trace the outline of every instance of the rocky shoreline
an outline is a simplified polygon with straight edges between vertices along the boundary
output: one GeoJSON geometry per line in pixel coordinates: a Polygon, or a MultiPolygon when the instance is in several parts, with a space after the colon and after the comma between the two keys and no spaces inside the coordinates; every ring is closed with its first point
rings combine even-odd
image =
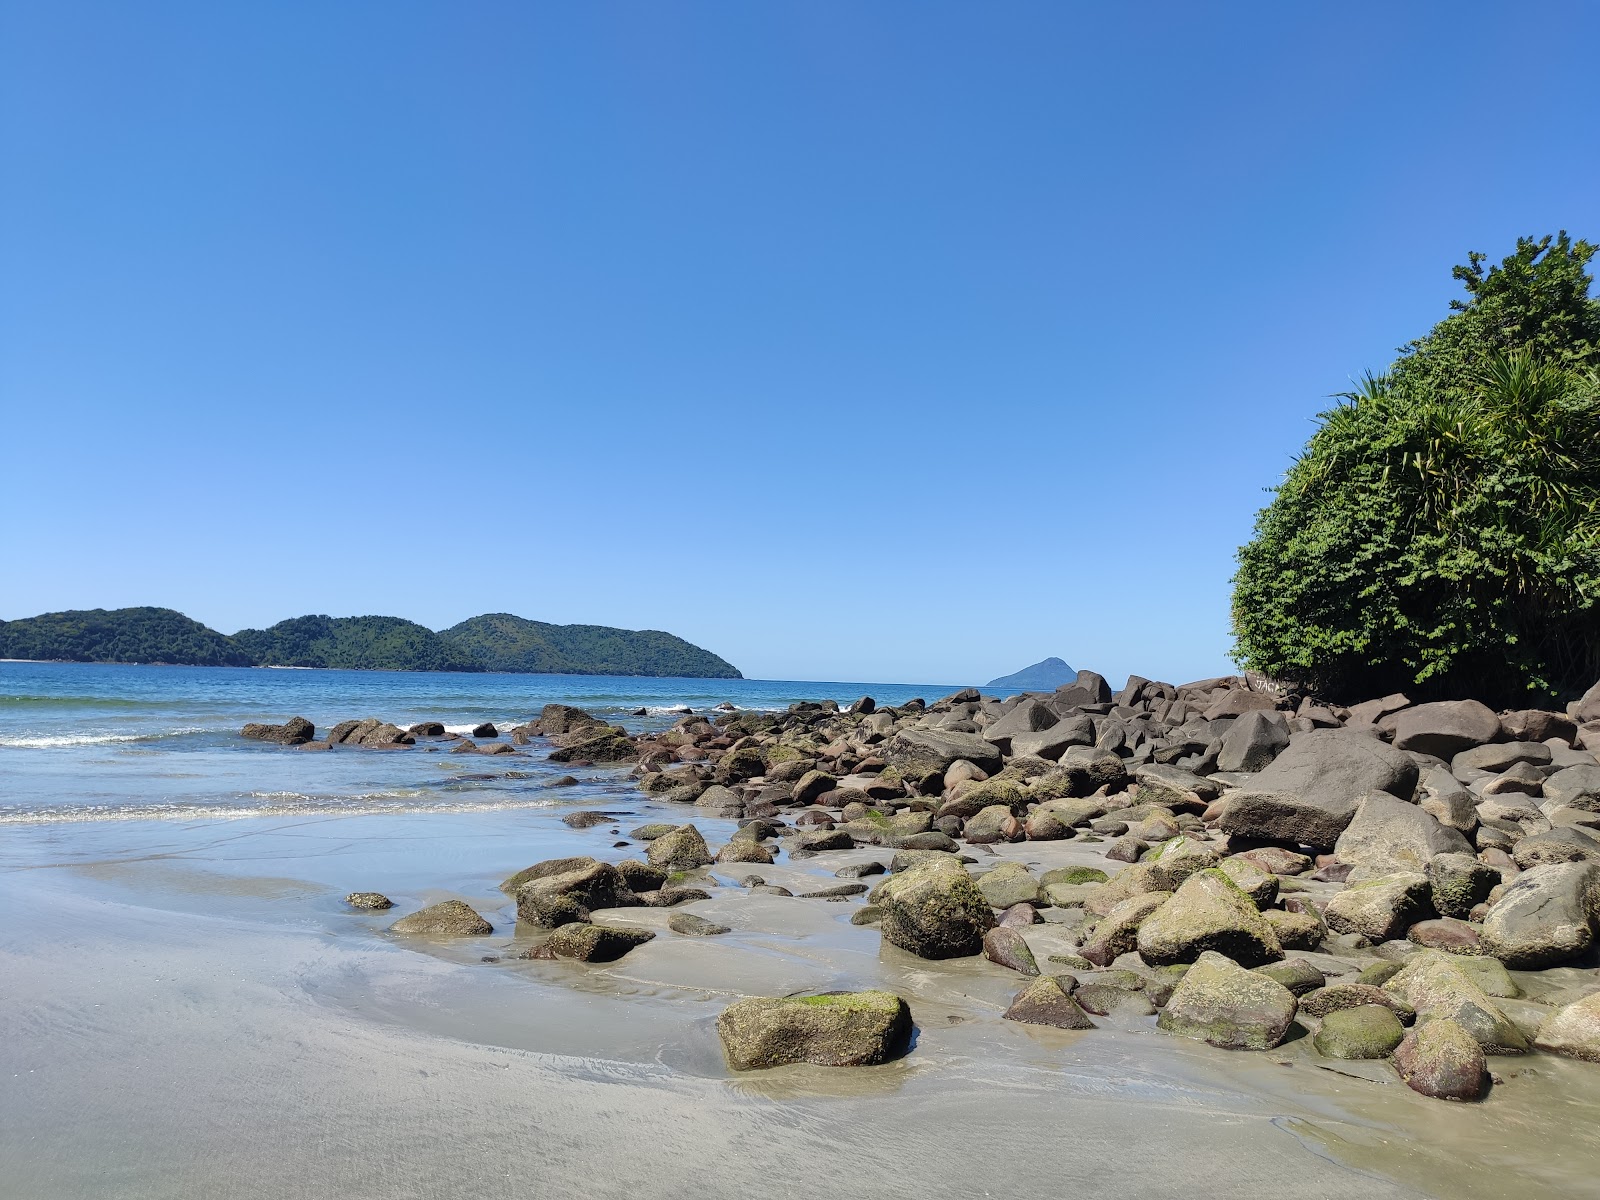
{"type": "MultiPolygon", "coordinates": [[[[1425,1096],[1477,1101],[1491,1088],[1490,1058],[1545,1053],[1600,1063],[1600,685],[1564,712],[1495,712],[1472,700],[1415,705],[1399,694],[1343,709],[1289,699],[1229,677],[1176,686],[1135,677],[1115,695],[1101,676],[1083,672],[1055,693],[993,698],[968,689],[930,704],[800,703],[783,712],[687,713],[668,730],[639,735],[562,704],[504,735],[489,725],[456,739],[432,722],[405,730],[375,719],[342,723],[320,741],[308,721],[245,728],[246,736],[306,748],[393,748],[535,754],[572,766],[631,767],[641,790],[664,805],[738,823],[733,838],[713,849],[692,821],[642,824],[627,837],[647,845],[643,858],[568,857],[535,864],[503,881],[529,939],[518,958],[614,962],[658,934],[627,922],[630,907],[672,907],[671,935],[712,938],[729,930],[689,910],[713,890],[790,895],[761,878],[760,866],[865,847],[881,852],[839,868],[841,883],[796,897],[851,905],[862,936],[928,963],[980,957],[1020,985],[1005,1017],[1022,1023],[1091,1031],[1098,1017],[1150,1017],[1161,1031],[1228,1049],[1266,1051],[1302,1035],[1330,1062],[1373,1061],[1425,1096]],[[1070,841],[1094,847],[1103,863],[1034,873],[1015,860],[984,866],[997,843],[1070,841]]],[[[915,1012],[889,992],[745,998],[726,1010],[717,1026],[730,1068],[876,1064],[911,1050],[915,1012]]],[[[405,915],[392,928],[411,937],[489,934],[490,921],[458,900],[405,915]]],[[[565,819],[577,829],[613,825],[609,815],[579,808],[565,819]]],[[[363,891],[351,905],[381,909],[384,896],[363,891]]]]}

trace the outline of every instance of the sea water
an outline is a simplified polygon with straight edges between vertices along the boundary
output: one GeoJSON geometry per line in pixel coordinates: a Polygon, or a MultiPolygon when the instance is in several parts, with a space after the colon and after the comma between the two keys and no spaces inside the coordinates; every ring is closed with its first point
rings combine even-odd
{"type": "Polygon", "coordinates": [[[545,761],[543,749],[525,757],[488,759],[448,754],[449,744],[402,751],[300,752],[240,737],[244,723],[304,716],[323,732],[343,720],[377,717],[404,727],[428,719],[461,734],[486,721],[504,730],[533,718],[546,703],[572,704],[633,731],[667,727],[687,709],[700,712],[724,705],[779,712],[797,700],[833,699],[845,705],[865,694],[891,706],[919,696],[932,700],[954,688],[895,684],[479,673],[440,673],[0,662],[0,824],[368,812],[482,811],[542,804],[549,782],[567,769],[545,761]]]}

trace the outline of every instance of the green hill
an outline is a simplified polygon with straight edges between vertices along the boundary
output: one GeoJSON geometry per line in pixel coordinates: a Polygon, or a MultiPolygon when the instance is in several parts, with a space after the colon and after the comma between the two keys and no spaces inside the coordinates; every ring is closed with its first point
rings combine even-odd
{"type": "Polygon", "coordinates": [[[675,676],[710,678],[741,678],[740,672],[722,658],[673,635],[656,630],[632,631],[593,625],[558,625],[533,621],[510,614],[487,614],[466,620],[439,635],[483,670],[508,672],[675,676]]]}
{"type": "Polygon", "coordinates": [[[60,661],[150,663],[220,666],[278,666],[415,671],[448,671],[742,678],[738,670],[721,658],[668,633],[583,625],[554,625],[505,614],[486,614],[439,633],[403,618],[380,616],[335,618],[321,614],[293,618],[264,629],[244,629],[229,637],[168,608],[144,608],[60,612],[0,623],[0,658],[60,661]]]}
{"type": "Polygon", "coordinates": [[[71,610],[0,623],[0,658],[97,662],[158,663],[222,666],[252,666],[252,658],[231,639],[169,608],[139,607],[114,610],[71,610]]]}
{"type": "Polygon", "coordinates": [[[285,620],[263,630],[245,629],[235,634],[233,640],[258,665],[419,671],[484,670],[435,632],[413,622],[396,617],[376,616],[333,618],[322,614],[285,620]]]}

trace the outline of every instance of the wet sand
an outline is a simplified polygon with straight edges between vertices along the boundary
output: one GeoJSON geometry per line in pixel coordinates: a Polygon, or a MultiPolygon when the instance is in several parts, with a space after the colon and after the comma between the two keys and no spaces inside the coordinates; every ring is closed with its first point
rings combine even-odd
{"type": "MultiPolygon", "coordinates": [[[[1529,1197],[1595,1195],[1600,1143],[1600,1069],[1544,1056],[1490,1060],[1503,1081],[1484,1105],[1451,1105],[1414,1096],[1381,1064],[1326,1067],[1304,1038],[1266,1054],[1230,1053],[1155,1032],[1153,1018],[1097,1018],[1100,1029],[1072,1034],[999,1019],[1021,977],[980,959],[933,965],[879,944],[877,929],[848,924],[857,904],[755,895],[730,886],[687,908],[735,927],[727,936],[698,940],[667,932],[665,910],[624,910],[601,919],[660,927],[659,937],[615,964],[485,961],[525,943],[498,880],[534,860],[577,852],[615,859],[643,854],[611,833],[651,819],[694,819],[715,846],[732,827],[685,809],[605,796],[619,824],[575,832],[558,821],[567,810],[39,826],[7,831],[0,883],[0,996],[10,1029],[0,1044],[0,1195],[22,1197],[313,1197],[1059,1195],[1093,1187],[1096,1196],[1529,1197]],[[908,997],[919,1029],[914,1051],[898,1063],[849,1071],[796,1067],[736,1076],[725,1069],[712,1023],[734,996],[882,985],[908,997]],[[401,938],[384,931],[395,917],[447,896],[473,902],[497,927],[494,936],[445,942],[401,938]],[[341,896],[373,888],[398,901],[392,913],[350,913],[341,896]]],[[[786,865],[717,868],[726,884],[750,872],[788,886],[832,884],[835,867],[888,852],[857,849],[786,865]]],[[[1099,860],[1088,847],[1025,842],[999,853],[1043,866],[1099,860]]],[[[1055,950],[1049,926],[1027,932],[1040,955],[1055,950]]]]}

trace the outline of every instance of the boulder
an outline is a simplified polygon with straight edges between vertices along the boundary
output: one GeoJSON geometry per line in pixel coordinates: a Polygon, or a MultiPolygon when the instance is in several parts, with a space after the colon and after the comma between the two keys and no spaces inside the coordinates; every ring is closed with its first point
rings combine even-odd
{"type": "Polygon", "coordinates": [[[1513,969],[1534,970],[1567,963],[1587,952],[1595,941],[1596,914],[1600,912],[1600,866],[1587,861],[1535,867],[1521,874],[1489,909],[1479,935],[1486,951],[1513,969]]]}
{"type": "Polygon", "coordinates": [[[1279,885],[1278,877],[1264,870],[1252,860],[1231,856],[1222,860],[1216,865],[1235,885],[1249,897],[1258,910],[1264,910],[1271,906],[1278,897],[1279,885]]]}
{"type": "Polygon", "coordinates": [[[1576,701],[1568,707],[1568,715],[1579,724],[1586,724],[1600,720],[1600,682],[1597,682],[1576,701]]]}
{"type": "Polygon", "coordinates": [[[713,864],[714,858],[702,835],[694,825],[687,824],[651,842],[646,851],[646,858],[650,864],[671,871],[686,871],[713,864]]]}
{"type": "Polygon", "coordinates": [[[760,843],[753,838],[736,836],[716,852],[716,863],[751,863],[772,864],[775,860],[775,856],[771,848],[760,843]]]}
{"type": "Polygon", "coordinates": [[[240,732],[243,737],[286,745],[300,745],[313,741],[315,737],[315,726],[305,718],[297,716],[280,725],[254,723],[246,724],[240,732]]]}
{"type": "Polygon", "coordinates": [[[1409,1023],[1416,1018],[1415,1010],[1402,999],[1375,985],[1356,982],[1329,984],[1308,992],[1300,997],[1300,1011],[1310,1016],[1323,1018],[1334,1012],[1377,1005],[1390,1009],[1404,1023],[1409,1023]]]}
{"type": "Polygon", "coordinates": [[[1461,833],[1445,826],[1418,806],[1397,798],[1386,792],[1371,792],[1361,797],[1354,816],[1335,843],[1335,860],[1356,868],[1351,877],[1357,881],[1400,871],[1423,872],[1432,858],[1440,854],[1472,854],[1472,846],[1461,833]]]}
{"type": "Polygon", "coordinates": [[[999,748],[1003,753],[1013,754],[1012,739],[1019,734],[1033,734],[1049,730],[1059,723],[1060,718],[1052,709],[1040,701],[1030,697],[1026,697],[1000,719],[984,727],[983,738],[999,748]]]}
{"type": "Polygon", "coordinates": [[[1542,792],[1547,808],[1568,807],[1588,812],[1600,812],[1600,764],[1590,765],[1582,764],[1567,767],[1556,772],[1544,780],[1542,792]]]}
{"type": "Polygon", "coordinates": [[[1466,1031],[1490,1054],[1521,1054],[1528,1050],[1527,1039],[1458,963],[1463,960],[1437,951],[1425,950],[1418,953],[1384,985],[1384,990],[1403,999],[1415,1010],[1419,1024],[1440,1020],[1452,1020],[1466,1031]]]}
{"type": "Polygon", "coordinates": [[[1142,959],[1153,966],[1195,962],[1204,952],[1216,951],[1247,967],[1281,959],[1283,953],[1272,928],[1262,917],[1254,902],[1224,871],[1210,867],[1189,877],[1161,907],[1141,922],[1137,930],[1136,945],[1142,959]]]}
{"type": "Polygon", "coordinates": [[[987,931],[983,937],[984,956],[990,961],[1028,976],[1039,975],[1039,970],[1034,955],[1020,932],[1014,927],[998,926],[987,931]]]}
{"type": "Polygon", "coordinates": [[[459,900],[447,900],[425,908],[400,919],[389,927],[394,932],[440,936],[480,936],[492,933],[492,925],[467,904],[459,900]]]}
{"type": "Polygon", "coordinates": [[[836,788],[838,782],[835,776],[820,770],[809,770],[800,776],[795,784],[790,797],[793,803],[799,806],[814,804],[823,796],[836,788]]]}
{"type": "Polygon", "coordinates": [[[582,865],[529,879],[515,889],[518,918],[544,927],[555,928],[572,922],[587,921],[593,910],[638,905],[638,898],[615,866],[590,860],[579,860],[582,865]]]}
{"type": "Polygon", "coordinates": [[[1184,882],[1198,871],[1217,864],[1218,856],[1213,849],[1190,837],[1179,836],[1164,842],[1148,860],[1148,870],[1153,887],[1157,890],[1174,891],[1184,882]]]}
{"type": "Polygon", "coordinates": [[[550,761],[559,763],[574,762],[626,762],[638,757],[638,747],[623,733],[602,725],[595,725],[595,729],[601,731],[597,735],[551,751],[548,757],[550,761]]]}
{"type": "Polygon", "coordinates": [[[470,732],[470,737],[485,739],[495,739],[499,737],[499,732],[493,723],[485,722],[474,727],[470,732]]]}
{"type": "Polygon", "coordinates": [[[907,780],[922,781],[936,776],[941,786],[944,773],[956,760],[965,759],[989,775],[997,774],[1003,767],[1002,753],[998,747],[978,735],[945,730],[907,729],[895,734],[883,748],[883,758],[907,780]]]}
{"type": "Polygon", "coordinates": [[[1298,1004],[1293,994],[1280,983],[1264,975],[1244,969],[1218,952],[1203,952],[1176,987],[1158,1019],[1158,1026],[1166,1031],[1228,1049],[1267,1050],[1280,1043],[1293,1022],[1298,1004]]]}
{"type": "Polygon", "coordinates": [[[1232,772],[1259,772],[1272,762],[1290,743],[1290,734],[1286,719],[1282,713],[1266,710],[1252,710],[1239,716],[1222,739],[1217,760],[1217,770],[1232,772]]]}
{"type": "Polygon", "coordinates": [[[1545,710],[1527,709],[1508,712],[1500,714],[1500,724],[1506,735],[1515,741],[1540,743],[1554,739],[1571,746],[1577,736],[1577,723],[1571,718],[1563,714],[1545,710]]]}
{"type": "Polygon", "coordinates": [[[1459,955],[1478,955],[1483,953],[1480,937],[1475,927],[1464,921],[1452,918],[1442,917],[1417,922],[1408,929],[1406,936],[1407,940],[1422,947],[1450,952],[1459,955]]]}
{"type": "Polygon", "coordinates": [[[1424,1095],[1447,1100],[1472,1101],[1481,1098],[1487,1088],[1487,1068],[1483,1049],[1467,1031],[1453,1021],[1442,1019],[1418,1026],[1407,1032],[1395,1051],[1394,1062],[1400,1077],[1410,1088],[1424,1095]]]}
{"type": "Polygon", "coordinates": [[[1312,869],[1313,861],[1309,856],[1279,847],[1266,846],[1245,851],[1233,856],[1253,863],[1269,873],[1281,876],[1297,876],[1312,869]]]}
{"type": "Polygon", "coordinates": [[[1600,861],[1600,839],[1577,827],[1561,827],[1529,835],[1518,841],[1512,851],[1516,865],[1525,870],[1538,866],[1571,862],[1600,861]]]}
{"type": "Polygon", "coordinates": [[[743,1071],[800,1063],[822,1066],[856,1066],[883,1063],[907,1052],[914,1027],[906,1001],[883,990],[798,997],[752,997],[735,1002],[718,1017],[717,1027],[730,1069],[743,1071]]]}
{"type": "Polygon", "coordinates": [[[1430,895],[1434,907],[1441,916],[1462,919],[1468,917],[1477,905],[1484,902],[1493,888],[1502,881],[1500,873],[1482,862],[1469,852],[1439,854],[1430,860],[1425,871],[1430,885],[1430,895]]]}
{"type": "Polygon", "coordinates": [[[1600,1062],[1600,990],[1556,1011],[1541,1024],[1533,1044],[1540,1050],[1590,1062],[1600,1062]]]}
{"type": "Polygon", "coordinates": [[[1273,908],[1262,910],[1262,917],[1272,929],[1282,949],[1287,950],[1316,950],[1328,935],[1326,925],[1314,911],[1289,911],[1273,908]]]}
{"type": "Polygon", "coordinates": [[[372,892],[356,892],[345,896],[345,903],[350,907],[363,910],[386,910],[393,907],[393,902],[387,897],[380,893],[372,892]]]}
{"type": "Polygon", "coordinates": [[[977,879],[977,886],[989,904],[998,909],[1008,909],[1017,904],[1037,902],[1040,898],[1040,885],[1021,863],[1007,861],[1000,864],[977,879]]]}
{"type": "Polygon", "coordinates": [[[1172,896],[1165,890],[1134,895],[1112,907],[1096,924],[1091,935],[1081,946],[1081,956],[1094,965],[1107,966],[1122,955],[1137,949],[1137,936],[1140,926],[1172,896]]]}
{"type": "Polygon", "coordinates": [[[554,957],[569,958],[586,962],[609,962],[617,960],[638,946],[653,939],[656,933],[645,929],[602,926],[581,922],[563,924],[551,935],[542,948],[554,957]]]}
{"type": "Polygon", "coordinates": [[[883,909],[882,936],[889,943],[924,958],[937,959],[975,955],[983,949],[983,934],[996,924],[991,907],[962,865],[951,855],[932,856],[892,876],[880,885],[873,898],[883,909]]]}
{"type": "Polygon", "coordinates": [[[984,808],[967,820],[962,830],[962,837],[968,842],[981,845],[1022,840],[1026,829],[1009,808],[1003,805],[991,805],[984,808]]]}
{"type": "Polygon", "coordinates": [[[1347,886],[1330,900],[1324,912],[1325,922],[1333,932],[1359,934],[1376,943],[1400,938],[1412,924],[1434,916],[1428,879],[1420,872],[1399,872],[1347,886]]]}
{"type": "MultiPolygon", "coordinates": [[[[598,861],[590,856],[575,856],[541,861],[513,874],[499,885],[501,891],[514,898],[523,885],[534,880],[598,865],[598,861]]],[[[631,836],[639,836],[636,831],[631,836]]]]}
{"type": "Polygon", "coordinates": [[[1326,981],[1322,972],[1305,959],[1299,958],[1265,965],[1253,969],[1257,973],[1277,981],[1298,997],[1323,987],[1326,981]]]}
{"type": "Polygon", "coordinates": [[[1376,1005],[1362,1005],[1330,1012],[1323,1020],[1314,1038],[1314,1046],[1322,1056],[1344,1060],[1367,1060],[1387,1057],[1402,1041],[1406,1033],[1400,1021],[1389,1008],[1376,1005]]]}
{"type": "Polygon", "coordinates": [[[1072,975],[1050,975],[1041,977],[1018,992],[1002,1017],[1021,1023],[1041,1025],[1070,1030],[1082,1030],[1096,1027],[1093,1022],[1072,997],[1077,982],[1072,975]]]}
{"type": "Polygon", "coordinates": [[[1251,791],[1231,793],[1225,797],[1221,828],[1230,835],[1267,841],[1290,842],[1330,851],[1355,813],[1359,796],[1381,790],[1408,799],[1418,776],[1415,761],[1376,739],[1359,733],[1337,730],[1317,730],[1293,736],[1289,746],[1253,779],[1251,791]]]}
{"type": "Polygon", "coordinates": [[[1419,752],[1450,760],[1457,754],[1475,746],[1500,740],[1503,735],[1498,717],[1489,707],[1475,700],[1438,701],[1420,705],[1401,711],[1396,719],[1394,745],[1398,750],[1419,752]]]}
{"type": "Polygon", "coordinates": [[[1519,764],[1542,766],[1550,764],[1553,756],[1551,748],[1539,742],[1507,741],[1476,746],[1456,754],[1451,761],[1451,771],[1456,777],[1471,780],[1473,772],[1481,771],[1499,773],[1519,764]]]}

